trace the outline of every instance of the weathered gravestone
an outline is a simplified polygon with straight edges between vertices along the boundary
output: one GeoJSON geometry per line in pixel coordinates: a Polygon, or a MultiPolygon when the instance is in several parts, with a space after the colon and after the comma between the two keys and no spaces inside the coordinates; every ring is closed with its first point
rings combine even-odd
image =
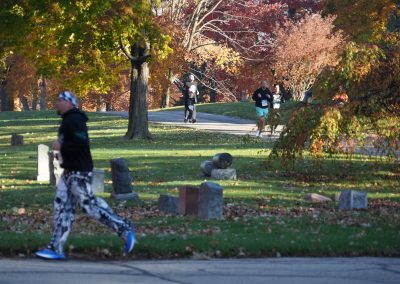
{"type": "Polygon", "coordinates": [[[22,135],[12,134],[11,139],[11,146],[22,146],[23,144],[23,137],[22,135]]]}
{"type": "Polygon", "coordinates": [[[213,162],[215,166],[216,167],[220,169],[225,169],[231,166],[233,159],[233,157],[228,153],[220,153],[213,156],[213,162]]]}
{"type": "Polygon", "coordinates": [[[212,171],[215,167],[213,162],[208,160],[206,160],[201,163],[200,167],[202,171],[205,176],[211,176],[211,173],[212,171]]]}
{"type": "Polygon", "coordinates": [[[58,183],[60,179],[63,172],[63,168],[61,166],[61,156],[59,151],[52,150],[54,151],[48,151],[49,161],[50,185],[58,185],[58,183]]]}
{"type": "Polygon", "coordinates": [[[332,199],[328,197],[314,193],[308,193],[304,195],[305,200],[306,200],[317,203],[324,202],[328,202],[332,201],[332,199]]]}
{"type": "Polygon", "coordinates": [[[339,199],[339,209],[342,210],[364,209],[367,209],[368,205],[368,203],[367,192],[363,191],[346,190],[342,190],[339,199]]]}
{"type": "Polygon", "coordinates": [[[104,191],[104,176],[105,178],[104,170],[100,169],[93,169],[93,170],[92,189],[93,193],[103,193],[104,191]]]}
{"type": "Polygon", "coordinates": [[[129,172],[128,166],[126,162],[123,158],[119,158],[110,160],[112,175],[112,179],[113,191],[111,195],[114,198],[119,200],[136,199],[138,198],[138,194],[135,192],[133,192],[132,182],[132,178],[129,172]]]}
{"type": "Polygon", "coordinates": [[[37,181],[44,182],[49,182],[50,180],[49,158],[49,148],[47,145],[39,144],[38,146],[37,165],[38,173],[37,177],[37,181]]]}
{"type": "Polygon", "coordinates": [[[168,195],[160,195],[160,196],[158,200],[158,206],[159,210],[169,213],[178,213],[179,200],[178,197],[176,197],[168,195]]]}
{"type": "Polygon", "coordinates": [[[211,182],[205,182],[200,185],[198,201],[198,217],[206,219],[222,219],[223,215],[223,188],[219,184],[211,182]]]}
{"type": "Polygon", "coordinates": [[[211,177],[220,180],[236,180],[237,178],[237,176],[236,169],[230,168],[226,168],[228,169],[213,169],[211,172],[211,177]]]}
{"type": "Polygon", "coordinates": [[[197,215],[198,213],[198,203],[199,189],[198,187],[190,186],[182,186],[184,187],[179,187],[179,204],[178,211],[180,214],[187,215],[197,215]]]}

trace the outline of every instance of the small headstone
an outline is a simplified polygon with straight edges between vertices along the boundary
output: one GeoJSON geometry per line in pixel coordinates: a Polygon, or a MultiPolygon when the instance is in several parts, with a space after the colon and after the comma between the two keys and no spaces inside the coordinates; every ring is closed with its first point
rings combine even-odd
{"type": "Polygon", "coordinates": [[[50,181],[49,160],[49,148],[47,145],[39,144],[38,146],[37,165],[38,173],[37,177],[37,181],[42,182],[48,182],[50,181]]]}
{"type": "Polygon", "coordinates": [[[221,153],[214,155],[213,160],[214,166],[221,169],[225,169],[231,166],[233,159],[233,157],[228,153],[221,153]]]}
{"type": "Polygon", "coordinates": [[[182,186],[184,187],[179,187],[179,202],[178,211],[180,214],[187,215],[197,215],[198,213],[198,203],[199,189],[198,187],[190,186],[182,186]]]}
{"type": "Polygon", "coordinates": [[[211,177],[215,179],[222,180],[236,180],[237,178],[237,176],[236,169],[230,168],[226,168],[228,169],[213,169],[211,172],[211,177]]]}
{"type": "Polygon", "coordinates": [[[223,213],[223,188],[219,184],[211,182],[205,182],[200,185],[198,203],[198,217],[206,219],[218,219],[216,220],[222,219],[223,213]]]}
{"type": "Polygon", "coordinates": [[[58,185],[58,183],[60,179],[63,172],[63,168],[61,166],[61,156],[59,151],[52,150],[54,151],[48,151],[49,159],[49,166],[50,180],[50,184],[53,185],[58,185]]]}
{"type": "Polygon", "coordinates": [[[211,173],[212,171],[215,167],[212,161],[206,160],[201,163],[200,167],[202,171],[205,176],[211,176],[211,173]]]}
{"type": "Polygon", "coordinates": [[[339,199],[339,209],[342,210],[364,209],[367,209],[368,205],[368,203],[367,192],[363,191],[346,190],[342,190],[339,199]]]}
{"type": "Polygon", "coordinates": [[[119,200],[136,199],[138,198],[138,194],[132,191],[133,189],[132,182],[132,178],[129,172],[128,166],[126,162],[123,158],[118,158],[110,160],[112,176],[112,184],[113,188],[112,197],[119,200]]]}
{"type": "Polygon", "coordinates": [[[338,192],[340,193],[335,193],[334,198],[335,202],[337,202],[337,204],[340,200],[340,194],[342,193],[338,192]]]}
{"type": "Polygon", "coordinates": [[[93,169],[93,173],[92,188],[93,193],[103,193],[104,191],[104,181],[105,175],[104,170],[100,169],[93,169]]]}
{"type": "Polygon", "coordinates": [[[11,139],[11,146],[22,146],[23,144],[23,137],[22,135],[12,134],[11,139]]]}
{"type": "Polygon", "coordinates": [[[178,209],[179,201],[178,197],[176,197],[168,195],[160,195],[159,199],[158,200],[158,206],[159,210],[169,213],[178,213],[178,209]]]}
{"type": "Polygon", "coordinates": [[[304,195],[305,200],[307,200],[313,202],[319,203],[320,202],[328,202],[332,201],[331,198],[321,195],[314,193],[308,193],[304,195]]]}

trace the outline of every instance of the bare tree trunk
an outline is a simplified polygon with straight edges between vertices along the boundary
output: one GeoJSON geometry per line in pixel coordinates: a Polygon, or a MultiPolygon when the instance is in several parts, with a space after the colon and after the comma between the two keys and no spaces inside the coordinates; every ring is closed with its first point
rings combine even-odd
{"type": "Polygon", "coordinates": [[[166,89],[161,103],[161,108],[169,107],[170,103],[171,85],[171,83],[172,85],[175,77],[172,71],[173,70],[169,68],[168,71],[168,78],[169,84],[166,89]]]}
{"type": "Polygon", "coordinates": [[[37,89],[36,87],[33,91],[32,105],[31,108],[34,112],[35,111],[37,110],[38,96],[37,89]]]}
{"type": "Polygon", "coordinates": [[[149,43],[146,43],[145,47],[140,47],[138,43],[131,45],[131,54],[129,55],[126,50],[124,50],[125,54],[130,57],[131,65],[131,76],[130,97],[129,114],[128,129],[125,135],[125,139],[150,139],[151,137],[148,127],[148,106],[147,97],[148,85],[149,69],[146,60],[149,56],[149,43]]]}
{"type": "Polygon", "coordinates": [[[165,97],[165,105],[164,107],[168,108],[170,104],[170,98],[171,90],[171,86],[169,85],[166,90],[165,97]]]}
{"type": "Polygon", "coordinates": [[[41,111],[45,111],[46,109],[47,90],[47,88],[46,79],[42,76],[39,83],[41,96],[40,97],[40,109],[41,111]]]}
{"type": "Polygon", "coordinates": [[[26,97],[22,95],[21,96],[20,94],[19,99],[22,105],[23,109],[23,111],[30,111],[30,109],[28,101],[26,97]]]}
{"type": "Polygon", "coordinates": [[[7,104],[6,103],[7,99],[7,95],[5,91],[3,86],[0,86],[0,93],[1,109],[0,109],[1,111],[5,111],[7,110],[6,108],[7,104]]]}
{"type": "Polygon", "coordinates": [[[14,101],[12,97],[6,92],[4,81],[1,87],[0,85],[0,91],[1,107],[1,111],[14,111],[14,101]]]}

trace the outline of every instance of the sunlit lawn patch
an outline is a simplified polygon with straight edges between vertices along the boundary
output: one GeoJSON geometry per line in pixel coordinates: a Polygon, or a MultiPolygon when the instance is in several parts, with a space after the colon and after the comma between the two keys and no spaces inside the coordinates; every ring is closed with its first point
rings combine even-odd
{"type": "MultiPolygon", "coordinates": [[[[128,123],[124,118],[91,114],[89,124],[93,157],[96,168],[104,169],[106,174],[106,192],[102,195],[118,213],[135,221],[139,243],[132,257],[185,257],[196,256],[209,257],[299,255],[400,255],[400,208],[399,171],[395,164],[364,156],[357,156],[351,161],[340,155],[325,158],[318,168],[307,156],[304,163],[298,163],[292,173],[277,164],[267,164],[266,159],[272,145],[252,138],[246,138],[159,125],[151,125],[151,131],[155,139],[150,141],[127,141],[122,138],[128,123]],[[233,166],[238,171],[238,181],[216,181],[224,187],[224,221],[207,221],[188,216],[176,216],[158,212],[157,201],[160,194],[178,195],[178,187],[184,185],[198,185],[206,180],[213,180],[202,176],[199,163],[221,152],[230,152],[234,158],[233,166]],[[342,189],[367,190],[371,207],[365,212],[338,212],[335,202],[324,205],[312,204],[304,200],[304,193],[315,192],[332,198],[342,189]],[[121,202],[109,199],[112,188],[109,159],[119,157],[126,159],[133,177],[133,186],[142,199],[138,202],[121,202]]],[[[52,205],[55,188],[36,181],[37,169],[37,145],[41,143],[49,146],[56,137],[57,125],[59,121],[54,112],[30,112],[26,113],[0,113],[0,255],[29,254],[49,241],[52,225],[52,205]],[[10,147],[10,137],[12,133],[24,134],[24,146],[10,147]]],[[[122,254],[122,243],[111,231],[79,212],[77,221],[67,246],[67,251],[70,255],[85,253],[91,257],[117,257],[122,254]]]]}

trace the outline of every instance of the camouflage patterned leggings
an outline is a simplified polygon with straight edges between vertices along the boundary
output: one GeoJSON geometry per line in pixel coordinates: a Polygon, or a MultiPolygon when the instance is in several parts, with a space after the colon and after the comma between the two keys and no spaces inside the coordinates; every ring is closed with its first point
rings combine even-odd
{"type": "Polygon", "coordinates": [[[49,247],[59,253],[63,253],[63,247],[71,230],[75,218],[76,204],[78,203],[83,211],[115,231],[119,236],[124,237],[124,233],[128,232],[131,227],[131,223],[127,220],[117,216],[104,200],[94,195],[91,188],[92,178],[92,172],[84,172],[64,171],[58,184],[56,196],[54,202],[54,229],[52,238],[49,247]]]}

